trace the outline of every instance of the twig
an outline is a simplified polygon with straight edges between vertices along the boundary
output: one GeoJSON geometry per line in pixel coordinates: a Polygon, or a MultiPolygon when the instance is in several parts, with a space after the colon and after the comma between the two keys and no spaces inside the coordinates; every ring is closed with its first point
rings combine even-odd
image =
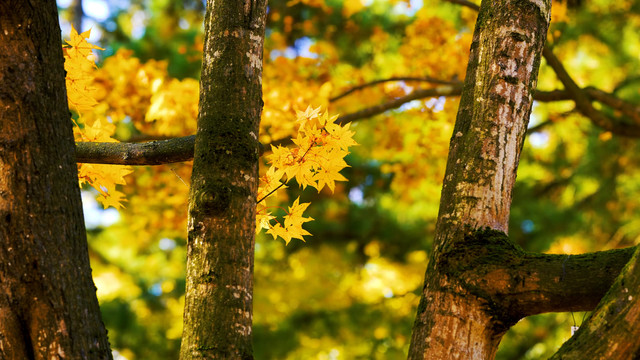
{"type": "Polygon", "coordinates": [[[354,87],[346,91],[341,94],[336,96],[329,99],[329,102],[334,102],[347,96],[359,90],[376,85],[387,82],[395,82],[399,81],[412,82],[427,82],[436,84],[447,85],[457,85],[460,81],[454,81],[437,79],[429,77],[391,77],[391,78],[375,80],[368,83],[362,84],[354,87]]]}
{"type": "Polygon", "coordinates": [[[480,6],[470,1],[464,0],[444,0],[444,1],[461,5],[472,9],[479,12],[480,6]]]}
{"type": "Polygon", "coordinates": [[[278,186],[260,199],[255,203],[258,204],[271,195],[283,186],[286,184],[282,182],[281,182],[279,186],[278,186]]]}
{"type": "Polygon", "coordinates": [[[415,90],[409,94],[382,104],[374,106],[346,115],[339,117],[336,122],[341,125],[357,120],[377,115],[389,110],[401,107],[403,105],[411,101],[430,97],[451,96],[457,96],[461,94],[463,84],[459,83],[455,85],[441,86],[428,89],[421,89],[415,90]]]}

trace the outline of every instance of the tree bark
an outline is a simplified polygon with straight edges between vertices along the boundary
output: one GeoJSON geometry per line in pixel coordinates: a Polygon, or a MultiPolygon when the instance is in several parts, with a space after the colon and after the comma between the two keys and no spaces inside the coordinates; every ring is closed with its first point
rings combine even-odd
{"type": "Polygon", "coordinates": [[[0,359],[110,359],[111,355],[105,329],[101,319],[90,268],[77,174],[73,136],[66,95],[60,32],[55,1],[0,1],[0,359]]]}
{"type": "Polygon", "coordinates": [[[506,239],[512,189],[515,181],[516,171],[533,100],[540,60],[549,22],[551,0],[488,1],[484,0],[481,5],[472,43],[470,57],[456,122],[451,142],[432,254],[425,277],[425,283],[414,326],[409,354],[409,359],[493,359],[502,335],[517,319],[499,305],[491,301],[491,294],[484,291],[485,283],[469,284],[459,271],[467,263],[475,264],[471,258],[475,253],[483,263],[496,264],[520,257],[521,251],[506,239]]]}
{"type": "Polygon", "coordinates": [[[205,20],[205,43],[201,81],[198,126],[195,142],[194,164],[191,183],[188,226],[187,281],[181,359],[252,359],[252,312],[253,266],[259,147],[258,139],[259,123],[263,103],[261,85],[263,44],[266,15],[266,0],[261,0],[207,2],[205,20]]]}

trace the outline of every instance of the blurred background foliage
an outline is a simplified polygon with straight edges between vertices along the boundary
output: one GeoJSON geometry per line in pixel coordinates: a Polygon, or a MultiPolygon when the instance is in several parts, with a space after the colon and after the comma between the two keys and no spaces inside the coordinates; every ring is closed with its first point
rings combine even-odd
{"type": "MultiPolygon", "coordinates": [[[[347,159],[351,167],[343,172],[350,182],[337,185],[335,193],[303,191],[293,186],[279,200],[283,205],[301,195],[301,201],[313,201],[307,213],[316,220],[304,226],[313,234],[307,243],[293,241],[288,247],[261,232],[256,239],[254,333],[256,359],[405,359],[434,230],[449,141],[457,109],[458,97],[417,99],[376,116],[360,119],[351,124],[360,144],[347,159]]],[[[361,89],[339,99],[334,98],[355,86],[390,77],[431,78],[448,81],[463,80],[476,12],[456,4],[427,0],[270,0],[265,44],[264,107],[260,140],[264,144],[290,137],[294,129],[295,110],[304,110],[308,105],[328,107],[332,114],[347,114],[402,97],[412,90],[441,86],[425,80],[387,81],[361,89]]],[[[631,246],[640,243],[640,146],[636,140],[617,137],[598,128],[574,109],[573,101],[535,102],[515,187],[509,236],[526,250],[555,253],[576,253],[631,246]]],[[[89,189],[83,192],[93,271],[104,318],[116,359],[174,359],[178,357],[184,298],[186,215],[190,163],[136,168],[122,188],[128,198],[124,210],[102,209],[89,189]]],[[[92,28],[92,42],[106,48],[98,54],[97,90],[100,103],[93,116],[114,123],[114,136],[123,141],[139,141],[194,134],[197,113],[198,83],[203,37],[204,1],[138,0],[58,0],[63,34],[68,37],[71,23],[84,31],[92,28]]],[[[548,42],[580,86],[594,86],[637,104],[640,99],[640,2],[627,0],[553,1],[553,17],[548,42]]],[[[540,359],[551,355],[570,335],[570,326],[581,322],[584,314],[544,314],[521,320],[503,339],[497,359],[540,359]]],[[[562,89],[561,83],[543,61],[538,86],[542,90],[562,89]]]]}

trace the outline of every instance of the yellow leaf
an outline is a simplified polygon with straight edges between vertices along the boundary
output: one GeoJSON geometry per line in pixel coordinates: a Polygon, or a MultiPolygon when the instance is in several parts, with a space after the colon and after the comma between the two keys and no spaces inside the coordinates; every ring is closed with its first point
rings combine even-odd
{"type": "Polygon", "coordinates": [[[256,232],[258,232],[262,229],[270,230],[271,226],[270,221],[276,218],[270,214],[272,213],[266,211],[266,207],[263,206],[262,209],[257,210],[256,219],[256,232]]]}
{"type": "Polygon", "coordinates": [[[126,199],[123,193],[113,190],[105,195],[102,194],[96,199],[101,203],[105,209],[112,205],[115,209],[119,209],[124,207],[123,203],[126,199]]]}
{"type": "Polygon", "coordinates": [[[94,45],[90,44],[87,40],[90,34],[90,30],[80,34],[72,27],[71,34],[71,40],[66,41],[67,45],[64,49],[66,80],[67,91],[69,106],[79,112],[91,111],[97,103],[94,96],[96,90],[93,86],[93,71],[95,67],[93,60],[92,49],[103,49],[94,45]]]}
{"type": "Polygon", "coordinates": [[[302,217],[303,213],[309,205],[309,203],[299,204],[299,198],[297,198],[289,209],[288,214],[284,216],[284,227],[279,223],[269,229],[267,233],[272,235],[275,240],[278,236],[283,238],[287,245],[294,237],[303,241],[305,241],[303,235],[312,235],[301,227],[306,222],[312,221],[314,219],[310,217],[302,217]]]}

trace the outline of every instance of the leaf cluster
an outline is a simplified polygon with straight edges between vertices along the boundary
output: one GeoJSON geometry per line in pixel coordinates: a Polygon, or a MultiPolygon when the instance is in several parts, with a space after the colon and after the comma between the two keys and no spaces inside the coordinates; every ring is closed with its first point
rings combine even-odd
{"type": "Polygon", "coordinates": [[[337,116],[329,116],[328,112],[321,113],[321,107],[315,108],[309,107],[304,111],[297,111],[297,122],[299,126],[297,137],[292,141],[296,146],[291,148],[280,146],[276,146],[272,149],[273,153],[269,156],[271,166],[261,178],[261,185],[258,191],[258,202],[256,226],[257,231],[264,229],[275,238],[282,237],[288,245],[293,237],[304,241],[304,235],[312,235],[302,228],[302,224],[314,219],[301,216],[310,203],[301,204],[297,198],[284,217],[284,225],[279,222],[274,224],[270,221],[275,219],[267,206],[261,202],[274,195],[290,181],[295,179],[301,188],[314,187],[319,192],[326,186],[333,192],[335,188],[335,182],[348,180],[339,172],[348,166],[344,160],[350,146],[357,145],[353,138],[354,132],[349,130],[349,124],[342,126],[336,123],[337,116]]]}

